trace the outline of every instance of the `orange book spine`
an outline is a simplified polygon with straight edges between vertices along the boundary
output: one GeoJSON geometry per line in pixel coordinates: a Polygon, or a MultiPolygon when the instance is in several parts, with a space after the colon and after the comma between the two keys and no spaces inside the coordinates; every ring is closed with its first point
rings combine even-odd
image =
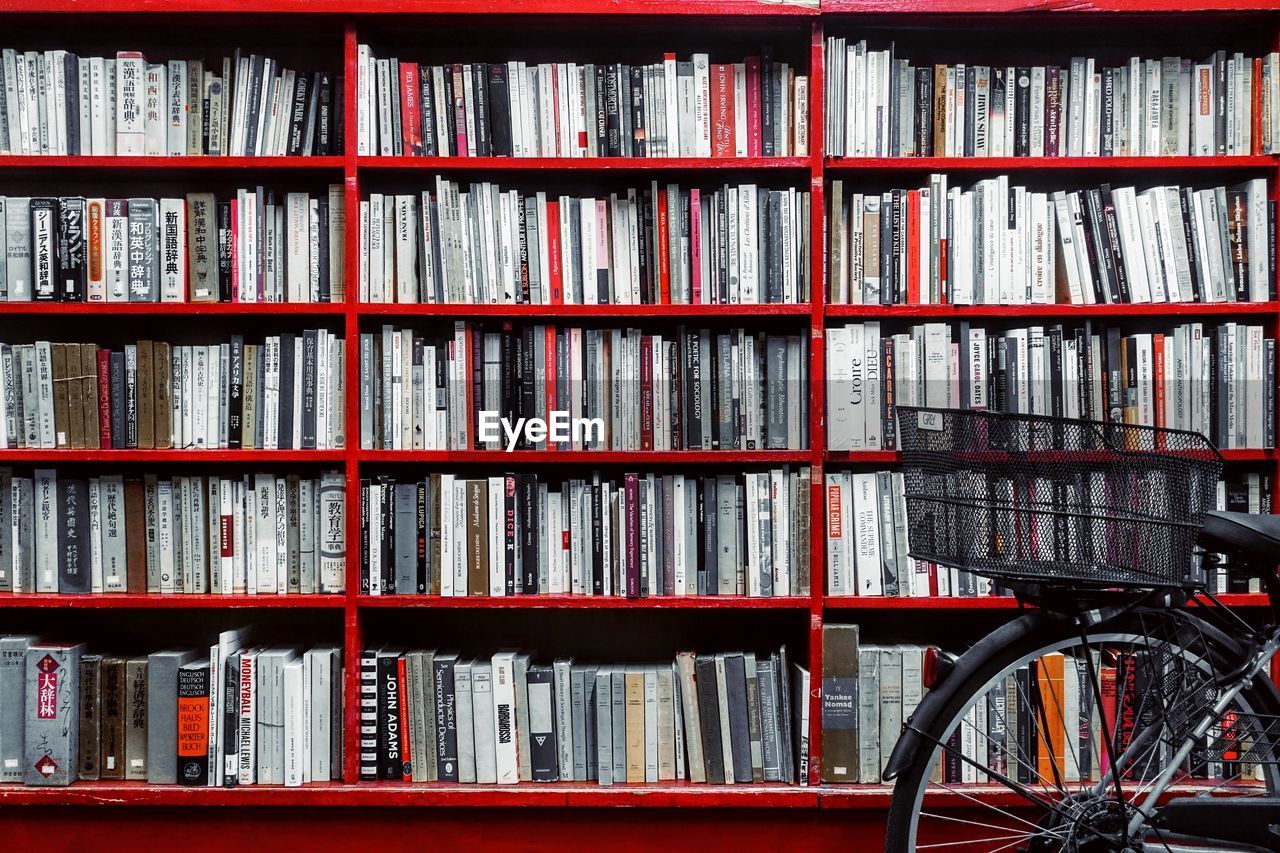
{"type": "Polygon", "coordinates": [[[400,726],[402,737],[403,776],[405,781],[412,781],[414,770],[410,758],[413,754],[413,749],[411,741],[411,726],[409,726],[407,680],[407,667],[405,657],[401,656],[397,661],[400,726]]]}
{"type": "Polygon", "coordinates": [[[1054,653],[1040,658],[1036,664],[1036,673],[1043,713],[1043,721],[1046,725],[1037,727],[1037,772],[1040,777],[1050,783],[1056,779],[1064,779],[1065,757],[1065,735],[1063,699],[1064,695],[1064,659],[1062,654],[1054,653]]]}
{"type": "Polygon", "coordinates": [[[1154,421],[1156,427],[1163,428],[1166,424],[1166,382],[1165,359],[1165,336],[1161,334],[1152,334],[1154,389],[1154,421]]]}

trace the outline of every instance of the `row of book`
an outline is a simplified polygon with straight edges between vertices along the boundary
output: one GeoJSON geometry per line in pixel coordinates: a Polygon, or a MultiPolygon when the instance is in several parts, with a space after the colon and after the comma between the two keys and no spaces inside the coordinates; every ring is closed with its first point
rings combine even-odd
{"type": "Polygon", "coordinates": [[[344,589],[346,543],[344,481],[341,472],[325,472],[317,477],[258,473],[236,477],[210,475],[102,474],[91,476],[68,470],[36,469],[27,475],[0,467],[0,592],[80,594],[84,593],[289,594],[341,593],[344,589]]]}
{"type": "Polygon", "coordinates": [[[518,62],[430,65],[378,57],[363,43],[357,57],[358,150],[361,155],[404,156],[623,157],[737,157],[808,156],[809,77],[774,59],[771,46],[737,63],[712,63],[708,54],[695,53],[685,60],[670,52],[650,65],[518,62]]]}
{"type": "Polygon", "coordinates": [[[436,473],[415,481],[381,477],[361,481],[361,591],[370,594],[422,594],[447,596],[569,594],[635,598],[695,595],[804,596],[809,595],[809,468],[784,468],[717,476],[627,473],[613,478],[594,471],[589,477],[557,479],[531,473],[472,478],[436,473]]]}
{"type": "Polygon", "coordinates": [[[827,56],[825,146],[830,156],[869,157],[929,156],[964,157],[1233,156],[1271,154],[1280,151],[1280,53],[1253,58],[1219,49],[1201,62],[1173,55],[1151,60],[1133,56],[1124,65],[1109,67],[1093,57],[1075,56],[1067,66],[999,66],[964,64],[915,65],[897,56],[895,48],[869,51],[866,40],[851,44],[845,38],[827,37],[827,56]]]}
{"type": "Polygon", "coordinates": [[[837,450],[896,449],[895,407],[901,405],[1005,411],[1190,430],[1206,435],[1220,449],[1275,447],[1275,343],[1262,325],[1186,323],[1158,331],[1125,334],[1119,327],[1086,323],[1078,326],[1050,325],[989,330],[969,324],[927,323],[897,334],[882,334],[879,322],[855,323],[827,328],[827,411],[828,449],[837,450]]]}
{"type": "Polygon", "coordinates": [[[341,185],[331,185],[324,196],[291,191],[280,197],[264,188],[242,189],[221,199],[212,193],[191,193],[184,198],[0,197],[0,248],[6,260],[0,266],[0,301],[137,302],[341,302],[345,297],[344,199],[341,185]]]}
{"type": "Polygon", "coordinates": [[[0,448],[328,450],[344,447],[345,342],[325,328],[265,337],[261,344],[246,344],[242,335],[233,335],[230,342],[205,345],[181,345],[160,341],[140,341],[114,351],[89,343],[0,344],[0,448]]]}
{"type": "Polygon", "coordinates": [[[521,782],[592,781],[604,785],[685,781],[711,784],[808,783],[809,672],[788,659],[786,646],[770,654],[680,652],[673,662],[650,664],[583,664],[566,657],[541,665],[528,653],[501,652],[489,658],[472,658],[453,652],[383,648],[364,650],[360,662],[361,741],[360,774],[361,780],[513,784],[521,782]]]}
{"type": "Polygon", "coordinates": [[[118,51],[114,57],[80,57],[66,50],[24,51],[1,50],[3,90],[0,94],[0,153],[27,155],[160,156],[214,155],[295,156],[340,154],[342,134],[341,78],[324,71],[300,72],[284,68],[278,61],[256,54],[224,57],[219,65],[198,59],[152,63],[139,51],[118,51]]]}
{"type": "Polygon", "coordinates": [[[801,449],[807,446],[807,341],[803,336],[757,335],[745,329],[715,330],[679,327],[671,338],[635,329],[492,325],[456,321],[452,338],[425,337],[412,330],[384,326],[381,333],[360,334],[361,447],[365,449],[559,449],[622,450],[801,449]]]}
{"type": "Polygon", "coordinates": [[[136,781],[141,783],[196,786],[281,785],[288,787],[342,780],[343,664],[339,646],[276,646],[255,644],[252,629],[223,631],[211,645],[196,649],[168,649],[141,656],[121,656],[91,650],[85,643],[52,642],[30,635],[0,635],[0,783],[63,787],[77,781],[136,781]]]}
{"type": "Polygon", "coordinates": [[[1202,189],[1161,184],[1143,190],[1108,185],[1076,191],[1035,192],[1010,184],[1007,175],[979,181],[970,188],[949,187],[947,176],[935,173],[924,187],[875,193],[847,192],[843,180],[833,180],[829,210],[830,301],[839,304],[1118,304],[1180,302],[1259,302],[1276,299],[1274,239],[1275,208],[1264,179],[1202,189]]]}
{"type": "Polygon", "coordinates": [[[361,300],[366,302],[516,304],[712,304],[808,302],[810,290],[809,192],[744,184],[704,190],[657,183],[600,198],[528,194],[487,182],[464,185],[437,176],[434,194],[373,195],[361,203],[361,300]]]}

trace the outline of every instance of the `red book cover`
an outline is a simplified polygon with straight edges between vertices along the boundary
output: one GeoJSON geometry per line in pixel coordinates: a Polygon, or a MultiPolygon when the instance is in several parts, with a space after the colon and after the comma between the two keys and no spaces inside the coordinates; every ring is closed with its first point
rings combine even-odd
{"type": "Polygon", "coordinates": [[[411,781],[413,777],[413,770],[410,759],[412,754],[411,731],[408,718],[407,686],[407,670],[405,656],[400,656],[397,662],[400,726],[402,737],[403,776],[405,781],[411,781]]]}
{"type": "Polygon", "coordinates": [[[400,72],[401,122],[402,143],[405,155],[419,156],[423,155],[423,141],[421,131],[420,98],[419,68],[417,63],[401,62],[399,66],[400,72]]]}
{"type": "Polygon", "coordinates": [[[1102,724],[1108,734],[1103,736],[1100,732],[1099,756],[1100,754],[1099,777],[1105,775],[1110,768],[1110,754],[1104,745],[1108,736],[1114,740],[1116,735],[1117,683],[1117,667],[1105,662],[1099,668],[1099,687],[1101,695],[1101,712],[1102,724]]]}
{"type": "Polygon", "coordinates": [[[640,357],[641,401],[641,451],[653,450],[653,413],[654,409],[652,355],[652,335],[642,335],[640,357]]]}
{"type": "Polygon", "coordinates": [[[466,111],[463,76],[464,70],[462,64],[453,64],[452,68],[454,100],[456,150],[457,156],[463,157],[468,156],[468,150],[466,130],[466,111]]]}
{"type": "Polygon", "coordinates": [[[660,293],[659,304],[671,304],[670,285],[670,270],[667,193],[659,190],[656,194],[657,220],[657,235],[658,263],[660,283],[660,293]]]}
{"type": "Polygon", "coordinates": [[[939,278],[939,302],[942,304],[950,304],[949,286],[949,282],[947,274],[948,268],[948,238],[941,238],[939,241],[938,262],[939,266],[938,272],[939,278]]]}
{"type": "Polygon", "coordinates": [[[625,522],[626,526],[625,543],[626,569],[626,597],[634,599],[640,597],[639,546],[639,506],[638,473],[625,473],[624,478],[624,485],[627,508],[625,522]]]}
{"type": "Polygon", "coordinates": [[[761,76],[761,59],[757,55],[745,59],[745,80],[747,119],[746,123],[748,139],[747,154],[751,157],[762,157],[761,98],[760,94],[761,76]]]}
{"type": "Polygon", "coordinates": [[[239,288],[240,284],[238,267],[239,263],[238,245],[239,241],[239,205],[237,199],[233,198],[230,201],[230,227],[231,231],[230,246],[231,302],[240,302],[239,288]]]}
{"type": "Polygon", "coordinates": [[[733,135],[734,125],[733,100],[734,80],[733,66],[724,64],[713,64],[712,69],[711,92],[712,157],[733,157],[735,152],[733,135]]]}
{"type": "MultiPolygon", "coordinates": [[[[556,148],[551,152],[545,152],[552,156],[559,156],[561,152],[561,138],[562,130],[560,124],[560,114],[558,109],[551,109],[551,115],[553,126],[553,137],[556,148]]],[[[560,65],[556,63],[550,63],[552,104],[560,104],[560,84],[559,73],[560,65]]]]}
{"type": "Polygon", "coordinates": [[[560,227],[559,206],[557,201],[548,200],[546,206],[546,228],[548,251],[548,263],[550,282],[550,304],[563,304],[563,287],[560,236],[560,227]]]}
{"type": "Polygon", "coordinates": [[[910,190],[907,196],[907,216],[906,229],[907,251],[907,304],[921,304],[920,289],[921,285],[919,273],[920,257],[920,231],[919,227],[920,205],[920,190],[910,190]]]}
{"type": "Polygon", "coordinates": [[[701,264],[702,246],[700,228],[701,224],[700,193],[699,188],[691,188],[690,193],[690,244],[691,286],[691,304],[703,304],[701,264]]]}
{"type": "Polygon", "coordinates": [[[110,380],[110,350],[104,349],[99,349],[96,354],[96,365],[98,382],[99,432],[99,447],[109,450],[112,446],[110,380]]]}

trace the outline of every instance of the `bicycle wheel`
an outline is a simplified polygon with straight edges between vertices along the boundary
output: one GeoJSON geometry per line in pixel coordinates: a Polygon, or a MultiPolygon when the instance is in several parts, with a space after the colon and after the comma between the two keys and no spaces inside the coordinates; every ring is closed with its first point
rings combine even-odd
{"type": "Polygon", "coordinates": [[[1007,647],[972,674],[928,729],[913,763],[897,780],[885,829],[888,853],[932,849],[967,851],[1094,851],[1166,849],[1154,820],[1161,799],[1172,794],[1256,796],[1277,791],[1276,694],[1256,676],[1220,714],[1212,713],[1221,693],[1213,684],[1215,676],[1231,671],[1239,663],[1201,630],[1202,623],[1182,611],[1143,611],[1090,630],[1084,640],[1071,622],[1054,622],[1007,647]],[[1212,720],[1204,737],[1193,736],[1206,718],[1212,720]],[[1108,767],[1119,768],[1119,786],[1108,767]]]}

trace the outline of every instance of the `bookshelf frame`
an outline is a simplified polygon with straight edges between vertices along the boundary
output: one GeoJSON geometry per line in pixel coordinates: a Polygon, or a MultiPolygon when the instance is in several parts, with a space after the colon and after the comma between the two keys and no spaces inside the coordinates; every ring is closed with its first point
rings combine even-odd
{"type": "MultiPolygon", "coordinates": [[[[1280,202],[1280,157],[984,158],[827,158],[824,153],[823,53],[827,27],[853,30],[862,15],[908,24],[914,16],[989,15],[1025,22],[1033,16],[1048,26],[1079,16],[1135,15],[1193,23],[1195,12],[1252,16],[1270,26],[1272,43],[1280,48],[1280,0],[825,0],[821,8],[741,0],[212,0],[0,0],[0,14],[49,15],[73,25],[71,14],[150,16],[174,28],[236,14],[295,15],[298,26],[342,35],[344,155],[329,157],[0,157],[0,177],[31,168],[91,180],[101,172],[143,181],[157,174],[234,176],[243,170],[343,182],[346,206],[346,302],[333,304],[115,304],[3,303],[0,315],[47,323],[64,316],[206,319],[232,329],[238,317],[280,317],[290,323],[328,322],[347,343],[347,389],[359,388],[357,352],[362,323],[433,318],[502,318],[568,321],[576,318],[677,320],[774,318],[807,330],[810,342],[809,449],[797,451],[707,452],[372,451],[359,449],[359,394],[347,392],[346,449],[334,451],[0,450],[0,464],[219,465],[327,464],[345,473],[348,549],[346,594],[337,596],[103,595],[0,595],[0,621],[15,609],[168,610],[342,611],[346,696],[344,782],[298,789],[246,787],[231,790],[117,783],[78,783],[68,788],[0,787],[0,827],[34,839],[41,810],[2,806],[93,806],[68,815],[73,836],[109,824],[105,806],[175,807],[213,805],[325,807],[461,806],[503,810],[526,806],[708,808],[708,824],[751,838],[752,822],[733,828],[747,809],[766,807],[817,841],[861,814],[859,825],[876,832],[891,789],[881,785],[819,786],[821,637],[825,620],[844,621],[868,614],[917,620],[927,613],[1004,613],[1019,606],[1010,599],[890,599],[825,595],[823,472],[829,467],[893,465],[900,459],[895,451],[827,452],[824,424],[824,332],[828,323],[867,319],[909,321],[1020,318],[1167,320],[1236,316],[1265,323],[1268,336],[1280,333],[1280,302],[1242,304],[895,306],[827,305],[825,188],[832,177],[911,180],[935,171],[1139,175],[1158,170],[1205,180],[1220,170],[1264,176],[1271,182],[1271,200],[1280,202]],[[807,612],[808,647],[794,655],[812,671],[809,786],[676,784],[602,787],[583,783],[507,786],[358,783],[358,662],[368,621],[391,609],[412,612],[549,610],[737,611],[807,612]],[[406,15],[418,19],[474,13],[509,26],[539,15],[582,18],[603,28],[623,26],[633,15],[669,18],[671,27],[706,26],[735,17],[807,29],[810,72],[810,155],[790,158],[474,158],[357,156],[356,66],[363,25],[406,15]],[[811,596],[761,599],[711,596],[639,599],[554,596],[445,598],[407,595],[360,596],[360,482],[362,471],[383,465],[536,467],[566,462],[623,470],[659,466],[809,465],[811,469],[811,596]],[[360,304],[358,300],[359,205],[366,177],[411,179],[418,174],[469,172],[505,176],[681,173],[718,179],[743,170],[809,187],[812,300],[796,305],[645,306],[360,304]]],[[[1250,463],[1280,481],[1280,450],[1225,451],[1229,463],[1250,463]]],[[[1255,608],[1267,604],[1263,595],[1226,595],[1228,604],[1255,608]]],[[[259,810],[249,825],[273,831],[273,813],[259,810]]],[[[480,829],[459,823],[458,839],[480,829]]]]}

